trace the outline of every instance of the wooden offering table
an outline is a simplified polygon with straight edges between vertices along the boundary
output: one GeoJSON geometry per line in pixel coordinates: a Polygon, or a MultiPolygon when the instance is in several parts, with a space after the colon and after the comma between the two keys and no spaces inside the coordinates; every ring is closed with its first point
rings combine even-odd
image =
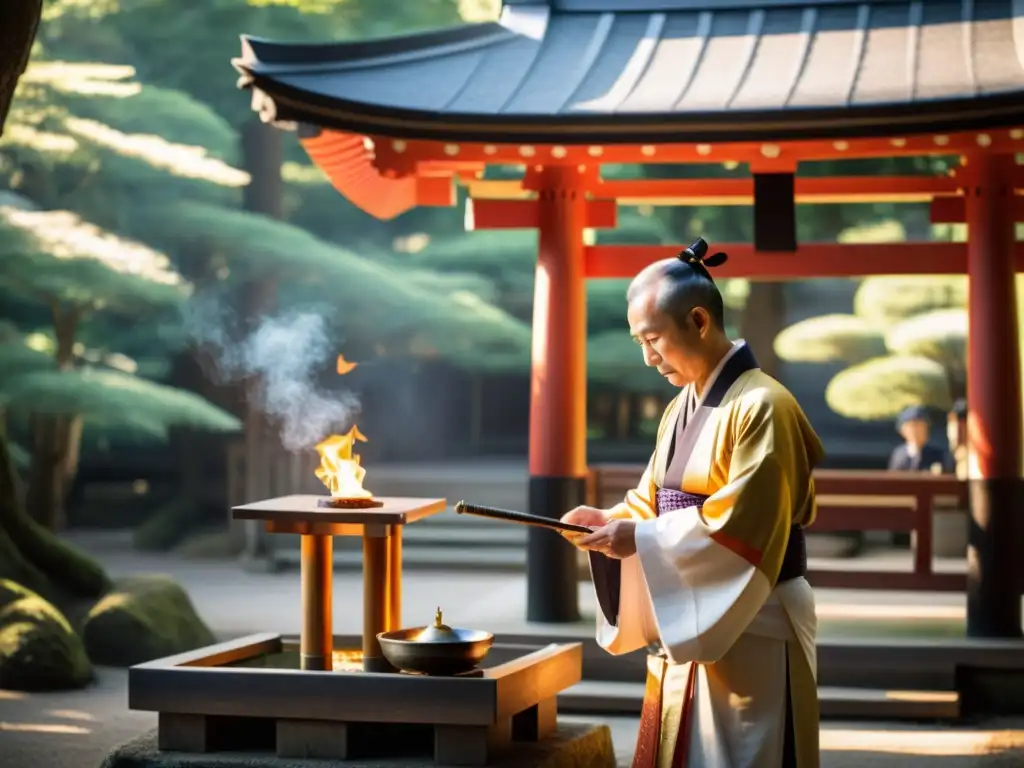
{"type": "Polygon", "coordinates": [[[302,670],[331,670],[333,649],[332,604],[333,535],[362,536],[363,556],[363,617],[362,640],[363,670],[369,672],[394,671],[383,657],[376,635],[381,632],[399,629],[401,620],[402,527],[446,509],[446,499],[400,498],[380,498],[381,507],[356,509],[337,509],[318,506],[319,497],[312,495],[293,495],[242,505],[231,509],[235,520],[264,520],[268,532],[301,535],[301,576],[302,616],[300,649],[302,670]]]}

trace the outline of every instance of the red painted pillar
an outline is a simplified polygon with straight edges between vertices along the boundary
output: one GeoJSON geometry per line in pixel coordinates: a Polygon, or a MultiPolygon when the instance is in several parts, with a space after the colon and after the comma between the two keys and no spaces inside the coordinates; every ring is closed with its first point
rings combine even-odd
{"type": "Polygon", "coordinates": [[[1014,192],[1010,174],[1016,168],[1013,157],[977,153],[966,158],[966,209],[968,228],[969,321],[968,366],[968,437],[971,516],[968,555],[967,634],[972,637],[1004,638],[1021,636],[1020,532],[1024,529],[1015,518],[1020,515],[1022,409],[1014,262],[1014,192]]]}
{"type": "MultiPolygon", "coordinates": [[[[539,247],[534,294],[529,459],[529,505],[531,513],[556,518],[584,502],[586,473],[586,305],[583,234],[586,222],[586,204],[582,173],[574,167],[542,167],[531,173],[527,183],[539,192],[539,247]]],[[[579,620],[576,550],[556,533],[532,527],[529,531],[527,621],[557,623],[579,620]]]]}

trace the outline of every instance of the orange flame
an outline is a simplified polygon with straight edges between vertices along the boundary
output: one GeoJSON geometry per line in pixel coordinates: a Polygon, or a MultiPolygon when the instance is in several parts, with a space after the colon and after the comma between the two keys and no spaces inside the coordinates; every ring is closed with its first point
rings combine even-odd
{"type": "Polygon", "coordinates": [[[372,493],[362,486],[366,471],[360,464],[359,456],[353,453],[355,441],[367,442],[367,438],[359,431],[355,425],[345,435],[331,435],[316,446],[322,465],[315,470],[316,475],[330,491],[332,497],[341,498],[372,498],[372,493]]]}
{"type": "MultiPolygon", "coordinates": [[[[367,438],[354,425],[345,435],[332,435],[317,445],[316,449],[320,457],[321,465],[314,472],[329,490],[333,498],[372,498],[372,493],[362,486],[366,471],[360,464],[359,456],[354,454],[355,441],[367,442],[367,438]]],[[[344,356],[338,354],[336,365],[338,375],[345,375],[355,369],[358,364],[347,361],[344,356]]]]}
{"type": "Polygon", "coordinates": [[[344,356],[339,354],[337,358],[336,368],[339,375],[346,375],[355,369],[358,365],[358,363],[353,363],[346,360],[344,356]]]}

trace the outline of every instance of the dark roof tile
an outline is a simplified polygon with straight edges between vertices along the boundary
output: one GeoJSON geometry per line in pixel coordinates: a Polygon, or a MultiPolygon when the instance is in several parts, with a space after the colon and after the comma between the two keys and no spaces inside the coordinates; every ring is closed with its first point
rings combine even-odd
{"type": "Polygon", "coordinates": [[[547,3],[506,3],[500,24],[484,24],[384,40],[342,44],[296,45],[249,39],[236,66],[243,74],[243,86],[257,88],[274,102],[281,119],[396,135],[508,141],[614,141],[784,138],[815,135],[883,135],[892,131],[965,129],[1024,123],[1024,41],[1013,36],[1024,14],[1012,0],[878,0],[856,3],[820,0],[816,2],[644,0],[553,0],[547,3]]]}

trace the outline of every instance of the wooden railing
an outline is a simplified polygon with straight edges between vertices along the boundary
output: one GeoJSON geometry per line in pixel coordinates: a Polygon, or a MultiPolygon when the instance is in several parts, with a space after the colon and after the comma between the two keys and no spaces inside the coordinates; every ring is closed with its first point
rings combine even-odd
{"type": "MultiPolygon", "coordinates": [[[[815,587],[845,589],[953,591],[965,591],[966,574],[956,572],[934,572],[933,567],[933,515],[936,510],[967,509],[967,483],[951,476],[904,472],[820,470],[814,473],[818,504],[816,522],[808,529],[809,533],[825,533],[867,531],[907,532],[912,534],[913,568],[908,571],[887,571],[850,568],[812,568],[807,575],[809,580],[815,587]]],[[[599,507],[608,507],[620,501],[627,490],[636,486],[644,467],[635,465],[597,465],[590,468],[587,488],[588,504],[599,507]]]]}

